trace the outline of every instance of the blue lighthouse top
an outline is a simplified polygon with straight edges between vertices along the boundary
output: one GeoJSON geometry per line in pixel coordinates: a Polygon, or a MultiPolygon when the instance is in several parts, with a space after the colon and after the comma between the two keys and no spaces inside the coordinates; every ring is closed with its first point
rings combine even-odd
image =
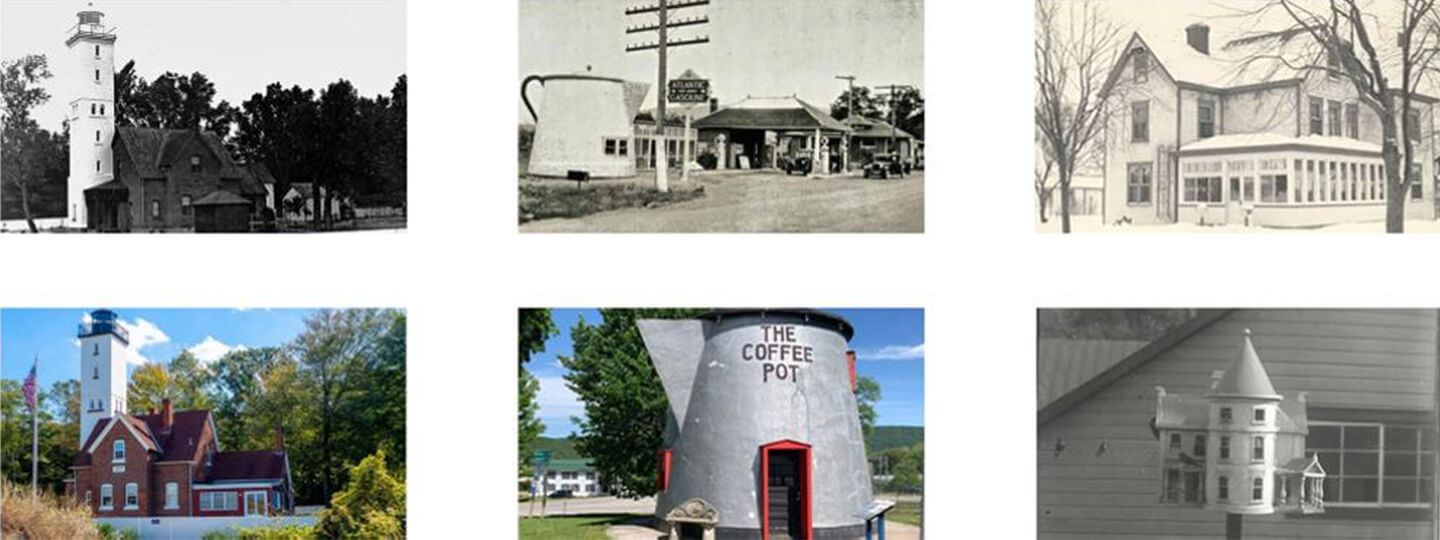
{"type": "Polygon", "coordinates": [[[111,334],[128,344],[128,331],[120,324],[116,313],[108,309],[97,309],[90,314],[90,321],[79,324],[78,335],[81,338],[105,334],[111,334]]]}

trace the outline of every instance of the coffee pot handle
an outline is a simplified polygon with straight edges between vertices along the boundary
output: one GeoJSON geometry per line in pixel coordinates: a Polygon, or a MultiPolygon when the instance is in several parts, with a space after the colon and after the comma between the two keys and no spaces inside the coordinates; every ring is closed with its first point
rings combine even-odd
{"type": "Polygon", "coordinates": [[[521,90],[522,100],[534,120],[538,123],[538,117],[527,96],[527,89],[530,82],[535,81],[539,81],[543,87],[545,81],[545,77],[540,75],[531,75],[524,79],[522,83],[521,90]]]}

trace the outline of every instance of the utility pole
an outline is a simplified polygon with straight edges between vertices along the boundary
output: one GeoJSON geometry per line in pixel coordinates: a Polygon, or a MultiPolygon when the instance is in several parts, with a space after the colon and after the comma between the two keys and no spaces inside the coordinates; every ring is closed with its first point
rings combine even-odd
{"type": "MultiPolygon", "coordinates": [[[[848,84],[847,101],[847,121],[855,114],[854,101],[855,84],[856,77],[852,75],[838,75],[834,77],[839,80],[846,80],[848,84]]],[[[846,172],[850,172],[850,164],[849,155],[852,142],[850,134],[846,133],[844,140],[844,148],[842,152],[842,167],[846,172]]]]}
{"type": "Polygon", "coordinates": [[[898,92],[904,90],[911,90],[915,87],[908,85],[901,85],[891,84],[876,87],[885,89],[884,95],[888,96],[889,100],[889,114],[891,129],[891,135],[889,145],[889,151],[894,154],[899,158],[899,153],[896,149],[897,125],[898,120],[895,105],[898,92]]]}
{"type": "Polygon", "coordinates": [[[658,50],[658,71],[656,91],[655,125],[656,129],[655,135],[656,189],[661,192],[668,192],[668,160],[665,143],[665,110],[667,86],[667,56],[669,47],[708,43],[708,37],[682,39],[671,42],[668,38],[668,29],[673,28],[708,23],[708,17],[704,16],[672,22],[669,21],[669,11],[710,4],[709,0],[659,0],[657,5],[627,8],[625,12],[626,16],[653,13],[658,15],[658,24],[627,28],[626,34],[653,31],[658,31],[658,41],[653,44],[639,44],[627,46],[626,52],[633,52],[654,49],[658,50]]]}

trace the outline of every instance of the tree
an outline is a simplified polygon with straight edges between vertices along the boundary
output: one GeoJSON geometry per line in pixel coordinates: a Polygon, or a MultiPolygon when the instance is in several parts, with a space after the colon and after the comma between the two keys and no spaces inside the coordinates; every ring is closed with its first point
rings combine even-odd
{"type": "Polygon", "coordinates": [[[0,179],[19,190],[22,213],[32,233],[38,230],[31,207],[31,191],[46,181],[48,170],[56,167],[56,155],[53,137],[39,126],[30,116],[32,109],[49,101],[51,95],[40,83],[52,77],[46,57],[42,55],[27,55],[17,60],[0,62],[0,103],[3,107],[3,119],[0,123],[0,179]]]}
{"type": "Polygon", "coordinates": [[[176,382],[163,364],[151,361],[134,369],[127,387],[127,408],[135,414],[145,414],[149,411],[156,411],[162,409],[162,400],[171,398],[175,393],[176,382]]]}
{"type": "Polygon", "coordinates": [[[322,512],[316,530],[321,538],[334,538],[400,539],[405,537],[406,523],[406,492],[403,480],[392,475],[386,466],[386,457],[384,451],[379,451],[363,460],[349,471],[349,479],[345,489],[336,493],[330,501],[330,507],[322,512]]]}
{"type": "Polygon", "coordinates": [[[856,86],[845,90],[833,101],[830,108],[832,117],[838,120],[845,120],[851,116],[851,106],[853,102],[855,114],[865,118],[880,118],[884,116],[880,105],[872,95],[868,87],[856,86]]]}
{"type": "Polygon", "coordinates": [[[116,97],[115,108],[115,119],[117,126],[127,126],[174,129],[202,129],[214,132],[224,139],[229,136],[237,111],[225,100],[215,104],[216,88],[204,73],[196,72],[186,76],[167,71],[149,83],[139,75],[132,60],[115,73],[114,80],[116,97]]]}
{"type": "Polygon", "coordinates": [[[876,380],[867,376],[862,376],[857,379],[856,399],[863,435],[867,441],[872,432],[877,415],[873,405],[881,399],[881,392],[879,384],[876,380]]]}
{"type": "Polygon", "coordinates": [[[334,195],[353,193],[354,183],[370,149],[364,147],[362,133],[357,124],[361,102],[353,85],[344,78],[331,84],[320,94],[317,125],[318,149],[312,160],[316,163],[318,172],[314,180],[316,189],[312,193],[312,201],[317,213],[313,218],[316,228],[328,228],[333,215],[330,203],[334,195]],[[322,198],[322,190],[326,196],[322,198]]]}
{"type": "Polygon", "coordinates": [[[1035,72],[1036,96],[1034,111],[1035,126],[1043,139],[1042,147],[1054,165],[1060,194],[1061,231],[1070,233],[1071,179],[1090,147],[1102,133],[1106,123],[1106,80],[1121,48],[1119,28],[1106,20],[1096,2],[1089,0],[1064,1],[1058,0],[1036,0],[1035,72]]]}
{"type": "Polygon", "coordinates": [[[521,308],[519,312],[519,337],[518,424],[519,469],[522,475],[527,474],[532,447],[535,440],[544,430],[544,424],[536,415],[539,406],[536,400],[539,389],[539,382],[525,367],[532,355],[545,351],[545,341],[558,332],[549,309],[535,309],[521,308]]]}
{"type": "Polygon", "coordinates": [[[561,358],[561,364],[570,371],[564,376],[569,386],[584,404],[585,418],[574,419],[580,431],[574,440],[580,453],[592,459],[601,476],[612,482],[617,495],[637,498],[653,494],[655,487],[656,449],[660,447],[666,420],[668,401],[635,322],[640,319],[674,319],[691,318],[709,311],[701,309],[602,309],[600,325],[590,325],[582,318],[571,330],[574,355],[561,358]]]}
{"type": "Polygon", "coordinates": [[[258,431],[267,433],[279,426],[259,424],[260,418],[253,414],[257,401],[263,399],[264,393],[262,382],[265,373],[286,359],[287,353],[279,348],[238,349],[228,352],[210,366],[212,388],[210,398],[214,405],[214,415],[216,423],[226,427],[220,433],[222,447],[238,448],[246,446],[250,435],[258,431]]]}
{"type": "Polygon", "coordinates": [[[1401,0],[1388,7],[1398,7],[1400,13],[1376,13],[1383,7],[1350,0],[1310,1],[1296,0],[1268,0],[1254,9],[1239,13],[1256,21],[1258,27],[1279,20],[1286,21],[1280,27],[1262,31],[1241,41],[1247,45],[1272,45],[1245,57],[1244,67],[1301,72],[1305,76],[1322,73],[1349,82],[1356,90],[1359,101],[1378,114],[1382,128],[1382,148],[1386,178],[1386,232],[1404,233],[1404,213],[1409,187],[1423,181],[1414,169],[1417,155],[1426,155],[1415,147],[1422,131],[1414,107],[1420,86],[1428,78],[1437,76],[1432,67],[1440,57],[1440,11],[1437,0],[1401,0]],[[1384,25],[1387,19],[1396,21],[1394,29],[1384,25]]]}

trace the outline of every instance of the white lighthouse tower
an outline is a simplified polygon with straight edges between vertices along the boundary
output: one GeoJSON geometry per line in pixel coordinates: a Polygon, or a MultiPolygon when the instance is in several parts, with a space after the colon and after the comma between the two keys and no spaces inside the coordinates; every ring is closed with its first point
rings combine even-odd
{"type": "Polygon", "coordinates": [[[99,420],[110,418],[117,412],[127,413],[126,369],[128,354],[128,333],[119,323],[117,315],[112,310],[100,309],[91,313],[90,320],[81,324],[78,333],[78,340],[80,344],[80,385],[81,389],[79,442],[82,446],[99,420]]]}
{"type": "Polygon", "coordinates": [[[1276,469],[1277,419],[1283,396],[1277,393],[1264,369],[1252,343],[1249,329],[1246,329],[1237,356],[1207,396],[1209,400],[1208,437],[1213,464],[1208,468],[1206,493],[1216,494],[1206,502],[1209,509],[1236,514],[1272,514],[1275,510],[1274,498],[1276,469]]]}
{"type": "Polygon", "coordinates": [[[68,31],[66,43],[71,55],[71,64],[80,74],[71,90],[72,99],[67,117],[69,124],[69,170],[66,227],[85,228],[88,220],[83,191],[89,188],[111,180],[114,176],[111,142],[115,130],[114,115],[114,29],[103,24],[104,13],[87,9],[78,13],[78,23],[68,31]]]}

